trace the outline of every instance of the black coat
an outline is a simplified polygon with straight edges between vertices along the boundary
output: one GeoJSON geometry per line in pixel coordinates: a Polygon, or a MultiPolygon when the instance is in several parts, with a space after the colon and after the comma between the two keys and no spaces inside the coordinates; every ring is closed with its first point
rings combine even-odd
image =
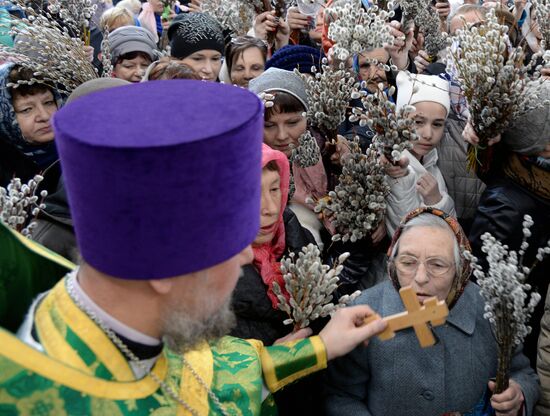
{"type": "Polygon", "coordinates": [[[36,163],[22,153],[17,148],[1,138],[0,139],[0,186],[5,187],[7,186],[12,178],[17,177],[21,179],[22,183],[26,183],[42,170],[36,163]]]}
{"type": "MultiPolygon", "coordinates": [[[[284,312],[274,309],[270,300],[267,295],[267,287],[264,283],[257,269],[252,265],[245,265],[243,269],[243,274],[239,280],[233,294],[232,306],[237,318],[237,326],[232,330],[231,335],[242,338],[251,338],[260,340],[266,345],[272,345],[274,341],[292,332],[292,326],[282,324],[288,317],[284,312]]],[[[288,208],[284,211],[283,218],[285,226],[285,240],[286,246],[285,255],[291,252],[298,252],[305,246],[311,243],[316,244],[313,236],[306,230],[302,228],[293,212],[288,208]]]]}
{"type": "MultiPolygon", "coordinates": [[[[529,247],[525,254],[524,264],[531,267],[535,259],[537,248],[545,246],[550,238],[550,201],[540,198],[502,174],[499,178],[494,174],[488,182],[486,190],[482,194],[476,214],[473,220],[469,237],[474,255],[480,259],[482,267],[486,270],[485,253],[481,252],[482,243],[481,236],[486,232],[491,233],[493,237],[517,251],[523,238],[522,228],[523,216],[528,213],[532,218],[535,224],[531,227],[532,236],[528,239],[529,247]]],[[[524,351],[534,367],[535,364],[538,334],[540,330],[540,322],[544,309],[544,302],[539,302],[529,323],[533,330],[524,343],[524,351]]],[[[543,262],[538,264],[533,270],[527,280],[544,300],[550,280],[550,257],[546,257],[543,262]]]]}

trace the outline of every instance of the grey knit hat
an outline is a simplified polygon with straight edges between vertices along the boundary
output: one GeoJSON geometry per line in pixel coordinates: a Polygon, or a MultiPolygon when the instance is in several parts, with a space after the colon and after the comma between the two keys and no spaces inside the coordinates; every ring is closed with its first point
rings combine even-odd
{"type": "Polygon", "coordinates": [[[272,67],[265,71],[258,77],[250,81],[249,86],[249,90],[257,94],[264,92],[276,92],[278,91],[288,93],[300,101],[307,111],[308,105],[308,100],[306,92],[305,85],[300,76],[292,72],[272,67]]]}
{"type": "Polygon", "coordinates": [[[502,135],[502,139],[506,146],[514,152],[525,155],[534,155],[544,150],[545,146],[550,142],[550,83],[546,81],[541,83],[535,80],[529,89],[536,89],[537,100],[541,102],[541,105],[516,119],[512,124],[502,135]]]}
{"type": "Polygon", "coordinates": [[[148,30],[142,27],[132,26],[123,26],[109,33],[108,39],[111,52],[111,60],[113,65],[115,65],[119,57],[128,53],[135,52],[142,52],[148,55],[152,61],[156,60],[160,55],[153,36],[148,30]]]}

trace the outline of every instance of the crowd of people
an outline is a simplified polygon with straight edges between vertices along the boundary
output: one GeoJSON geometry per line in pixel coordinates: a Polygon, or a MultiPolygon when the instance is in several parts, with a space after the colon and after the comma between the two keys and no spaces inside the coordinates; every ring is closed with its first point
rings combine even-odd
{"type": "MultiPolygon", "coordinates": [[[[468,169],[468,152],[481,142],[459,83],[449,68],[451,45],[432,57],[426,50],[427,34],[407,22],[404,4],[369,0],[258,1],[247,33],[234,33],[206,3],[229,8],[231,3],[218,0],[163,1],[153,0],[87,1],[94,6],[82,47],[82,65],[92,65],[97,76],[68,91],[62,79],[52,80],[38,56],[20,57],[29,41],[17,29],[46,17],[61,29],[66,22],[55,6],[73,8],[76,1],[0,1],[0,196],[4,202],[16,183],[38,182],[28,212],[13,231],[0,220],[0,415],[129,415],[134,414],[261,415],[550,415],[550,261],[537,250],[550,244],[550,63],[542,59],[550,37],[534,8],[545,1],[501,1],[435,0],[427,3],[440,23],[439,32],[450,37],[462,31],[478,31],[494,14],[507,29],[505,54],[522,47],[525,65],[538,55],[537,104],[525,109],[483,148],[490,155],[482,169],[468,169]],[[387,153],[377,155],[387,186],[384,218],[360,240],[338,240],[334,216],[320,213],[316,203],[333,195],[354,152],[371,150],[380,132],[374,124],[351,117],[364,96],[387,95],[397,113],[406,109],[418,139],[394,161],[387,153]],[[495,392],[500,346],[466,252],[472,252],[486,270],[493,266],[483,245],[485,232],[520,254],[524,265],[533,268],[525,283],[543,297],[527,323],[532,330],[511,357],[508,386],[495,392]],[[353,305],[340,308],[330,317],[314,319],[304,328],[290,326],[280,297],[289,299],[281,259],[298,257],[309,244],[319,247],[323,264],[336,265],[344,252],[351,254],[338,269],[339,281],[333,296],[353,295],[353,305]],[[392,42],[339,59],[330,36],[331,8],[338,4],[353,3],[357,8],[394,7],[387,25],[392,42]],[[326,66],[346,68],[362,92],[350,98],[347,113],[332,138],[314,122],[308,82],[326,66]],[[411,326],[385,341],[375,337],[389,325],[381,318],[404,312],[399,289],[411,285],[420,303],[436,296],[450,310],[445,325],[431,327],[438,343],[422,349],[411,326]],[[533,220],[527,249],[523,243],[526,214],[533,220]],[[308,164],[297,160],[306,153],[314,158],[308,164]],[[30,240],[17,232],[28,226],[30,240]]],[[[0,212],[14,209],[14,201],[0,204],[0,212]]]]}

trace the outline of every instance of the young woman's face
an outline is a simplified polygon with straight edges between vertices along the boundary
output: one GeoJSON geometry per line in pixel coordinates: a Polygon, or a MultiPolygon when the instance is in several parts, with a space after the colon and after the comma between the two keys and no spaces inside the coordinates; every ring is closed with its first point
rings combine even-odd
{"type": "Polygon", "coordinates": [[[249,47],[243,51],[243,52],[233,63],[231,70],[230,76],[232,83],[243,88],[247,88],[250,81],[263,73],[265,68],[265,62],[261,51],[256,47],[249,47]]]}
{"type": "Polygon", "coordinates": [[[222,63],[222,55],[220,52],[213,50],[200,50],[182,59],[181,62],[191,67],[195,73],[197,73],[203,80],[212,81],[216,81],[219,75],[222,63]]]}
{"type": "Polygon", "coordinates": [[[118,78],[134,83],[141,82],[143,76],[146,70],[151,63],[151,59],[145,57],[141,55],[139,55],[132,59],[125,59],[115,65],[113,72],[113,75],[118,78]]]}
{"type": "Polygon", "coordinates": [[[447,115],[446,109],[441,104],[433,102],[421,102],[414,104],[416,111],[410,115],[415,121],[415,126],[420,139],[414,144],[412,153],[419,157],[424,156],[439,144],[443,136],[445,128],[445,122],[447,115]]]}
{"type": "Polygon", "coordinates": [[[281,210],[282,194],[280,180],[280,176],[278,172],[269,170],[264,168],[262,172],[262,187],[260,229],[254,242],[254,245],[259,245],[271,242],[272,241],[277,227],[277,223],[281,210]]]}
{"type": "Polygon", "coordinates": [[[290,156],[291,152],[290,144],[297,145],[300,136],[306,132],[307,124],[307,120],[302,114],[302,112],[282,113],[273,112],[269,119],[264,122],[264,143],[276,150],[283,152],[287,157],[290,156]]]}
{"type": "Polygon", "coordinates": [[[30,143],[39,144],[46,143],[54,140],[54,132],[50,122],[52,116],[57,110],[57,105],[51,91],[48,90],[31,95],[23,96],[15,93],[12,101],[17,121],[24,139],[30,143]]]}

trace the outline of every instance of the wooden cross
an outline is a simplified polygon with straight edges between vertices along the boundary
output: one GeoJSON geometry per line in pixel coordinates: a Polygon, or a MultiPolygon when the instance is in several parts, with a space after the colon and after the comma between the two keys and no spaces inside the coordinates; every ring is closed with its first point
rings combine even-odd
{"type": "MultiPolygon", "coordinates": [[[[420,344],[424,348],[435,344],[435,339],[433,334],[427,324],[428,322],[433,326],[438,326],[444,324],[449,312],[445,301],[438,301],[436,297],[429,298],[421,305],[413,289],[410,286],[401,288],[399,292],[405,307],[407,311],[389,316],[383,318],[388,324],[387,328],[377,336],[382,340],[388,340],[394,337],[396,332],[403,329],[413,327],[420,344]]],[[[377,313],[365,319],[365,323],[369,323],[377,319],[381,318],[377,313]]]]}

